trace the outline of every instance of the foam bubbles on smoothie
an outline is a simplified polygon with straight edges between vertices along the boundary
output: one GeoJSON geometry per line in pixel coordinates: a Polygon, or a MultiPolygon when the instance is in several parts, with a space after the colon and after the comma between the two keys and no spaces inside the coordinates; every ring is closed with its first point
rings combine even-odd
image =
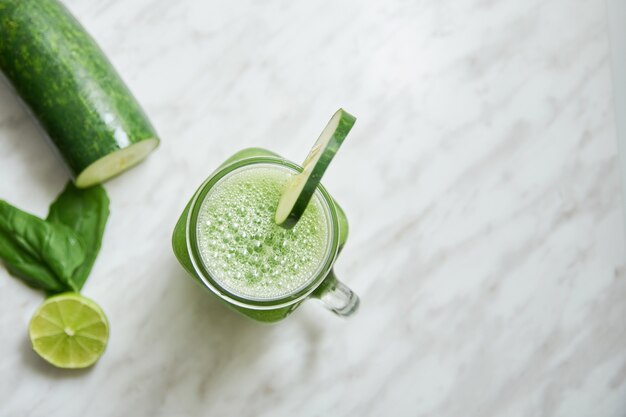
{"type": "Polygon", "coordinates": [[[246,297],[266,299],[285,296],[297,290],[311,280],[324,260],[328,244],[328,226],[320,198],[315,196],[294,228],[287,230],[275,224],[274,215],[281,193],[287,181],[292,174],[284,169],[265,165],[257,165],[236,171],[219,181],[209,192],[201,206],[197,224],[198,240],[201,256],[212,277],[233,293],[246,297]]]}

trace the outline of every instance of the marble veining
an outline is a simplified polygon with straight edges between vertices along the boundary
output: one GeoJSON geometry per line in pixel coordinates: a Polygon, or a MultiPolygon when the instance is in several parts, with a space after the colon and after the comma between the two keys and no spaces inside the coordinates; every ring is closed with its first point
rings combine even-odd
{"type": "MultiPolygon", "coordinates": [[[[516,1],[511,0],[267,1],[66,0],[68,4],[101,45],[147,111],[164,142],[144,164],[107,183],[112,209],[102,251],[83,293],[101,303],[112,324],[108,350],[94,369],[72,373],[50,368],[30,351],[26,325],[42,296],[0,270],[0,416],[325,416],[514,416],[626,416],[626,265],[623,216],[605,2],[588,0],[516,1]],[[358,117],[357,124],[323,182],[348,213],[352,234],[337,264],[336,273],[362,297],[361,311],[349,320],[338,319],[312,300],[278,326],[262,326],[225,309],[184,275],[169,247],[175,221],[194,190],[221,161],[244,146],[263,146],[300,162],[332,113],[341,105],[358,117]]],[[[0,83],[0,197],[41,216],[68,178],[65,170],[8,87],[0,83]]]]}

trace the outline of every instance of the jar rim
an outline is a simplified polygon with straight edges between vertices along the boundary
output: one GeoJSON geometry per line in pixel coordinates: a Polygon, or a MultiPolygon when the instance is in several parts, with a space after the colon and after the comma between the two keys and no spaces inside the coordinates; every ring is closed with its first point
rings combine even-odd
{"type": "Polygon", "coordinates": [[[204,285],[216,295],[226,301],[237,306],[257,310],[265,310],[282,308],[295,304],[309,296],[327,276],[338,254],[339,238],[338,216],[333,199],[320,183],[316,191],[325,210],[329,228],[328,232],[329,236],[328,248],[324,259],[311,279],[293,292],[283,296],[265,299],[246,297],[233,293],[211,276],[203,260],[199,250],[196,227],[201,206],[210,191],[221,179],[238,170],[249,166],[263,164],[276,165],[293,170],[295,172],[302,172],[302,167],[296,164],[278,157],[270,156],[254,156],[241,159],[219,168],[203,182],[192,198],[186,223],[185,234],[188,253],[194,270],[204,285]]]}

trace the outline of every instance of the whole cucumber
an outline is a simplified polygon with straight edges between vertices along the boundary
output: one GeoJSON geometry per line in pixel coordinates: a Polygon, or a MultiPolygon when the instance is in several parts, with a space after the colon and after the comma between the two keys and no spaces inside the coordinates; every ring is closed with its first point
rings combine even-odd
{"type": "Polygon", "coordinates": [[[86,187],[105,181],[139,162],[158,145],[159,141],[153,127],[137,102],[96,43],[64,6],[58,0],[0,0],[0,69],[50,137],[68,167],[78,187],[86,187]]]}

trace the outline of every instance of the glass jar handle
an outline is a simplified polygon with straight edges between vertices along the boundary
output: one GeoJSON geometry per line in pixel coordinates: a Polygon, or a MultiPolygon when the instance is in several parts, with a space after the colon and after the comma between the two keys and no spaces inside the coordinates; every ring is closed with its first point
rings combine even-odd
{"type": "Polygon", "coordinates": [[[314,292],[312,296],[318,299],[331,311],[340,316],[346,317],[351,315],[357,311],[360,302],[358,296],[344,284],[337,279],[333,271],[331,270],[326,278],[314,292]]]}

